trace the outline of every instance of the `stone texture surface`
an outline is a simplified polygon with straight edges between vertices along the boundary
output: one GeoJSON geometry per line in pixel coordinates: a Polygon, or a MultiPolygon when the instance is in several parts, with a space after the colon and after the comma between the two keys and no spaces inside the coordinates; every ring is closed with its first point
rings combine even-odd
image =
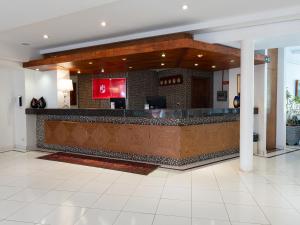
{"type": "Polygon", "coordinates": [[[116,152],[111,152],[104,149],[99,149],[95,150],[91,149],[84,149],[76,147],[64,146],[48,144],[45,143],[45,121],[50,120],[76,121],[89,122],[100,122],[118,124],[140,124],[168,126],[184,126],[201,124],[227,122],[239,120],[239,113],[231,114],[216,116],[208,116],[180,119],[167,119],[159,118],[161,119],[137,117],[124,117],[102,116],[89,116],[67,115],[37,115],[37,146],[42,149],[57,151],[78,153],[82,154],[121,159],[152,163],[160,165],[179,167],[191,165],[194,163],[205,163],[206,160],[218,160],[220,157],[224,159],[238,154],[239,150],[238,148],[232,149],[227,149],[223,151],[215,153],[203,154],[197,156],[180,159],[176,159],[165,157],[141,155],[116,152]]]}
{"type": "Polygon", "coordinates": [[[182,109],[191,107],[191,79],[193,76],[198,77],[210,77],[213,79],[212,73],[195,70],[176,68],[178,69],[169,69],[158,71],[132,71],[125,73],[121,73],[93,75],[82,75],[78,76],[78,97],[79,95],[78,104],[79,108],[109,108],[110,106],[109,100],[106,99],[102,100],[92,100],[92,78],[127,78],[127,104],[129,109],[143,109],[145,104],[146,96],[166,96],[167,100],[167,107],[172,109],[177,108],[182,109]],[[178,85],[165,86],[161,87],[159,85],[159,77],[173,76],[174,75],[183,75],[183,83],[178,85]],[[180,106],[176,106],[178,102],[180,106]]]}

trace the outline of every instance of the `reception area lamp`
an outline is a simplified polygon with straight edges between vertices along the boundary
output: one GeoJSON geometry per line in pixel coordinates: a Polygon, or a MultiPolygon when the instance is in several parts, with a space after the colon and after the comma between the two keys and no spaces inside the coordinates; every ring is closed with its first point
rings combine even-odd
{"type": "Polygon", "coordinates": [[[64,100],[64,104],[63,108],[68,108],[70,107],[68,103],[67,102],[67,97],[70,91],[73,91],[73,84],[72,80],[68,79],[61,79],[60,81],[59,79],[58,86],[58,90],[62,92],[63,92],[64,100]]]}

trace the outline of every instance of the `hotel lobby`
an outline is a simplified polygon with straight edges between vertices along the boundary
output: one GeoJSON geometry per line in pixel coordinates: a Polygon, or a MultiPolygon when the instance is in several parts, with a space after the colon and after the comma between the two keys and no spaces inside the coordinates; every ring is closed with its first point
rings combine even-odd
{"type": "Polygon", "coordinates": [[[47,1],[28,0],[23,2],[3,0],[0,9],[0,125],[2,132],[0,142],[0,225],[295,225],[300,221],[300,147],[300,24],[300,4],[297,0],[243,2],[235,0],[221,1],[143,0],[57,0],[47,1]]]}

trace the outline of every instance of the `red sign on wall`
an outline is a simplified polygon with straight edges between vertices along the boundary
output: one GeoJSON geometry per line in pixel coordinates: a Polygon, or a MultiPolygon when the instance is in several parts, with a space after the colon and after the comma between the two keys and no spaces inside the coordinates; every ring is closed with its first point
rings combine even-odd
{"type": "Polygon", "coordinates": [[[106,79],[93,79],[93,96],[92,94],[93,99],[100,99],[119,98],[126,98],[126,78],[108,78],[106,79]]]}

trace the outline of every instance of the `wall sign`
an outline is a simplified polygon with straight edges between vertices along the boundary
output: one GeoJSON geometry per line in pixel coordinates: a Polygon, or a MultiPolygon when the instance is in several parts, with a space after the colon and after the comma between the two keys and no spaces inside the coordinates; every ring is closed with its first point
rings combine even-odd
{"type": "Polygon", "coordinates": [[[265,63],[271,63],[271,57],[269,56],[265,56],[265,60],[264,58],[265,63]]]}
{"type": "Polygon", "coordinates": [[[101,79],[93,79],[92,82],[93,82],[92,87],[93,87],[92,94],[92,98],[95,99],[101,99],[120,98],[126,98],[126,78],[108,78],[104,79],[100,78],[101,79]]]}
{"type": "Polygon", "coordinates": [[[160,86],[167,86],[181,84],[183,83],[183,79],[182,75],[174,75],[176,76],[172,76],[164,77],[160,78],[159,81],[160,86]]]}
{"type": "Polygon", "coordinates": [[[227,95],[228,97],[227,91],[217,91],[217,101],[227,101],[227,95]]]}

